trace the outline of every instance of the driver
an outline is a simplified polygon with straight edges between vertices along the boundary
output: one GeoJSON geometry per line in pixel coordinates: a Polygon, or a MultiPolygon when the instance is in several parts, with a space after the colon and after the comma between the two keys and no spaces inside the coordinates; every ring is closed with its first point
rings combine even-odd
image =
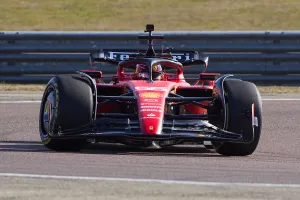
{"type": "MultiPolygon", "coordinates": [[[[135,80],[139,80],[148,79],[149,77],[149,70],[147,66],[143,64],[137,64],[136,66],[136,70],[134,74],[133,75],[133,79],[135,80]]],[[[160,64],[157,64],[152,66],[152,80],[162,80],[163,74],[162,68],[160,64]]]]}

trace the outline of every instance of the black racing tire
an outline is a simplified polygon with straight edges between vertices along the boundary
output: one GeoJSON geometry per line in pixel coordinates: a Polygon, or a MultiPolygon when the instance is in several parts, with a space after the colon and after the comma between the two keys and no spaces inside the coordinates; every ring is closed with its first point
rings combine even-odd
{"type": "MultiPolygon", "coordinates": [[[[260,94],[255,84],[246,81],[234,80],[224,80],[224,86],[225,96],[227,108],[227,114],[228,120],[225,129],[232,132],[240,133],[242,129],[244,138],[254,138],[251,143],[240,143],[218,142],[212,142],[214,148],[216,152],[222,155],[229,156],[244,156],[251,155],[256,149],[260,139],[262,124],[262,103],[260,94]],[[257,125],[252,126],[252,119],[247,120],[244,113],[246,109],[252,113],[252,105],[254,102],[254,115],[257,119],[257,125]],[[254,128],[254,134],[253,131],[253,126],[254,128]]],[[[251,113],[250,116],[252,118],[251,113]]]]}
{"type": "Polygon", "coordinates": [[[90,83],[79,75],[75,74],[76,75],[62,75],[53,77],[48,83],[45,89],[41,102],[39,120],[39,130],[42,143],[49,149],[57,151],[79,151],[85,144],[86,140],[82,138],[78,139],[72,138],[65,139],[56,137],[59,131],[76,128],[87,124],[92,121],[93,109],[93,100],[92,91],[90,83]]]}

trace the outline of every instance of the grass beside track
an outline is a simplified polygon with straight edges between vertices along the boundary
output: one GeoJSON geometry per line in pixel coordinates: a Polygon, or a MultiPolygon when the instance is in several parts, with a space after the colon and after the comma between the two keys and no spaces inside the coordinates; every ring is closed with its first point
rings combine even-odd
{"type": "MultiPolygon", "coordinates": [[[[19,93],[26,92],[43,92],[44,90],[46,85],[40,84],[0,84],[0,91],[3,92],[21,92],[19,93]]],[[[300,86],[257,86],[261,94],[296,94],[296,93],[300,94],[300,86]]]]}
{"type": "MultiPolygon", "coordinates": [[[[196,31],[219,30],[300,30],[300,0],[188,0],[120,0],[70,0],[66,1],[58,0],[0,0],[0,21],[0,29],[4,31],[40,31],[44,30],[59,31],[128,31],[135,30],[142,31],[147,23],[151,23],[155,24],[155,29],[159,31],[196,31]]],[[[46,85],[24,85],[0,84],[0,91],[43,91],[46,85]]],[[[288,87],[274,86],[272,87],[258,87],[262,93],[300,93],[300,87],[288,87]]]]}
{"type": "Polygon", "coordinates": [[[28,31],[50,30],[75,31],[114,31],[143,30],[146,23],[154,23],[157,30],[165,31],[186,30],[194,30],[198,31],[203,30],[300,30],[300,0],[192,0],[126,0],[69,0],[65,1],[59,0],[0,0],[0,29],[7,31],[23,30],[28,31]]]}

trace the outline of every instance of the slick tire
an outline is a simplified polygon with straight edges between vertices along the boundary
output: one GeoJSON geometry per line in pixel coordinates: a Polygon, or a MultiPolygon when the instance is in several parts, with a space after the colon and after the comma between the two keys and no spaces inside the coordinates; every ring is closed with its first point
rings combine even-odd
{"type": "Polygon", "coordinates": [[[64,139],[57,137],[59,132],[68,129],[76,128],[87,124],[92,121],[93,107],[93,99],[91,87],[88,81],[77,75],[63,75],[54,77],[48,82],[43,95],[40,108],[39,123],[40,138],[41,138],[43,144],[49,149],[57,151],[79,151],[85,144],[85,140],[72,138],[64,139]]]}
{"type": "Polygon", "coordinates": [[[262,103],[260,94],[254,83],[238,80],[230,80],[224,80],[224,86],[225,96],[227,108],[227,114],[228,120],[225,129],[234,132],[239,133],[243,130],[243,138],[254,138],[251,143],[236,143],[216,142],[212,142],[213,147],[217,153],[227,156],[246,156],[252,154],[255,150],[259,142],[260,137],[261,133],[262,123],[262,103]],[[257,124],[252,127],[252,105],[254,102],[254,116],[257,120],[257,124]],[[248,119],[245,118],[245,113],[246,109],[248,112],[248,119]],[[254,126],[254,134],[252,128],[254,126]]]}

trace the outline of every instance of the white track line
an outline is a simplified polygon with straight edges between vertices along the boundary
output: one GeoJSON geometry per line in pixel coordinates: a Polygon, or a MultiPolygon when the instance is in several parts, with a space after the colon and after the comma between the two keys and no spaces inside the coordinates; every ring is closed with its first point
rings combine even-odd
{"type": "Polygon", "coordinates": [[[144,179],[122,178],[117,178],[99,177],[95,177],[73,176],[68,176],[46,175],[30,174],[8,173],[0,173],[0,177],[9,177],[30,178],[38,178],[51,179],[72,180],[78,180],[99,181],[115,181],[136,182],[161,183],[164,184],[186,184],[193,185],[214,186],[227,186],[231,187],[234,186],[255,187],[275,187],[296,188],[300,188],[300,184],[279,184],[257,183],[241,183],[219,182],[208,182],[186,181],[169,180],[151,179],[144,179]]]}
{"type": "Polygon", "coordinates": [[[300,101],[300,99],[279,99],[273,98],[275,99],[261,99],[264,101],[300,101]]]}
{"type": "Polygon", "coordinates": [[[25,100],[23,101],[21,100],[19,101],[0,101],[0,104],[7,104],[12,103],[12,104],[27,103],[41,103],[41,101],[37,100],[31,101],[33,100],[27,100],[29,101],[25,100]]]}
{"type": "MultiPolygon", "coordinates": [[[[0,104],[11,104],[9,103],[13,104],[26,103],[41,103],[41,101],[37,100],[32,100],[34,101],[28,100],[23,100],[25,101],[20,100],[18,101],[0,101],[0,104]]],[[[300,101],[300,99],[279,99],[273,98],[275,99],[271,99],[267,98],[269,99],[261,99],[264,101],[300,101]]]]}

